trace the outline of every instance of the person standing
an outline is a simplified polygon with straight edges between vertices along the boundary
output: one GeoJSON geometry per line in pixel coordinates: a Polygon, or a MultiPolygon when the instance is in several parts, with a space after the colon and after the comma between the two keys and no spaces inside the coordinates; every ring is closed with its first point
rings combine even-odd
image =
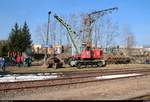
{"type": "Polygon", "coordinates": [[[21,57],[18,55],[16,59],[17,65],[19,67],[20,67],[21,61],[21,57]]]}
{"type": "Polygon", "coordinates": [[[5,58],[4,57],[0,57],[0,64],[3,71],[5,71],[5,58]]]}
{"type": "Polygon", "coordinates": [[[28,67],[30,67],[32,62],[32,59],[30,55],[28,58],[28,67]]]}
{"type": "Polygon", "coordinates": [[[0,55],[0,68],[2,68],[2,57],[0,55]]]}

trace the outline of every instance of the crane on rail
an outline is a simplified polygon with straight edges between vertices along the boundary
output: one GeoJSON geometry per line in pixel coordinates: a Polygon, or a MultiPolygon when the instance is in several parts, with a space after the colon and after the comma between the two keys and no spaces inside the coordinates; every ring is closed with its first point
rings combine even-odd
{"type": "MultiPolygon", "coordinates": [[[[86,28],[86,32],[88,33],[87,35],[88,40],[83,42],[80,37],[72,28],[69,24],[65,22],[62,18],[55,14],[54,17],[55,19],[65,27],[68,32],[68,34],[71,40],[73,46],[71,47],[75,48],[75,53],[72,53],[72,56],[67,59],[69,59],[69,63],[67,63],[71,66],[75,66],[79,68],[82,66],[86,66],[85,67],[89,66],[93,66],[97,67],[102,66],[106,66],[106,63],[104,59],[103,58],[103,50],[98,48],[92,48],[92,36],[91,32],[92,30],[92,26],[98,18],[104,15],[109,12],[109,13],[112,12],[112,11],[117,9],[116,7],[114,8],[112,8],[99,11],[96,11],[89,14],[87,16],[84,20],[84,24],[86,28]]],[[[58,66],[62,66],[62,64],[59,59],[60,58],[55,57],[53,58],[58,60],[58,62],[54,60],[53,63],[55,62],[57,65],[58,66]]],[[[50,62],[51,64],[51,60],[49,60],[50,62]]],[[[50,67],[50,64],[49,65],[50,67]]]]}
{"type": "Polygon", "coordinates": [[[70,25],[66,23],[63,19],[55,14],[54,17],[57,21],[63,25],[67,30],[70,38],[76,50],[76,54],[71,57],[69,63],[70,66],[75,66],[79,68],[82,66],[86,66],[84,67],[90,66],[94,66],[98,67],[101,66],[105,66],[106,64],[104,60],[103,59],[103,51],[102,49],[94,48],[94,49],[89,46],[88,47],[88,43],[82,43],[81,38],[80,40],[80,36],[78,36],[76,32],[72,29],[70,25]]]}

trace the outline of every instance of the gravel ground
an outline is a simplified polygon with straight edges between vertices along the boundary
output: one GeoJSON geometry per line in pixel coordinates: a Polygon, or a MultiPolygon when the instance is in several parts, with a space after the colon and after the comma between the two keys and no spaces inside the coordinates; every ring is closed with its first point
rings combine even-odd
{"type": "MultiPolygon", "coordinates": [[[[56,92],[56,90],[49,91],[51,90],[46,89],[40,90],[36,90],[36,93],[31,93],[27,95],[26,94],[22,96],[17,96],[17,95],[12,98],[10,98],[12,100],[124,100],[129,99],[133,97],[140,96],[144,94],[150,94],[150,74],[149,76],[137,77],[138,78],[120,79],[114,80],[101,82],[86,84],[88,85],[81,85],[74,87],[70,88],[72,87],[59,88],[56,92]]],[[[9,100],[9,99],[8,97],[7,100],[9,100]]]]}

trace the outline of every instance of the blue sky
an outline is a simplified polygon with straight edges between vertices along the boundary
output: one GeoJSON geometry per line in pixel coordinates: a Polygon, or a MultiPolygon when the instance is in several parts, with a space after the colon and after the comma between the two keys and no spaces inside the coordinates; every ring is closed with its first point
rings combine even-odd
{"type": "Polygon", "coordinates": [[[32,38],[34,42],[34,40],[37,26],[46,22],[47,22],[47,14],[49,10],[58,14],[59,15],[63,15],[77,13],[81,12],[85,13],[97,10],[108,9],[106,8],[116,7],[116,6],[120,9],[116,12],[111,15],[114,21],[118,23],[121,30],[124,25],[129,25],[133,33],[135,34],[138,46],[139,45],[146,44],[150,44],[150,35],[149,37],[150,31],[150,8],[149,3],[150,5],[150,0],[0,0],[0,40],[3,39],[7,39],[11,30],[11,29],[14,25],[16,21],[17,22],[21,25],[23,25],[24,21],[26,20],[30,28],[31,34],[32,32],[32,38]]]}

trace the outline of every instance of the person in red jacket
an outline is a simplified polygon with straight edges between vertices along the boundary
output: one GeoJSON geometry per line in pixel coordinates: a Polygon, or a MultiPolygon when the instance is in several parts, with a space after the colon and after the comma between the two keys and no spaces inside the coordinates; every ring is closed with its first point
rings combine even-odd
{"type": "Polygon", "coordinates": [[[21,64],[21,57],[18,55],[16,59],[17,65],[19,68],[21,64]]]}

